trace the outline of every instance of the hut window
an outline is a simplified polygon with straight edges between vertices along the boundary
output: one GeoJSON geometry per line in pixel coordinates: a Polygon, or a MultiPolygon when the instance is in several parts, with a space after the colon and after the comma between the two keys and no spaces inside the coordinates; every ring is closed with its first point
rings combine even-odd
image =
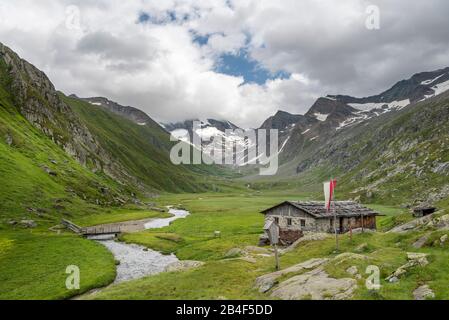
{"type": "Polygon", "coordinates": [[[274,220],[276,224],[279,224],[279,218],[277,217],[275,217],[274,220]]]}
{"type": "Polygon", "coordinates": [[[292,220],[293,219],[289,218],[287,220],[287,225],[290,226],[292,225],[292,220]]]}
{"type": "Polygon", "coordinates": [[[305,227],[306,225],[306,220],[302,219],[300,220],[301,226],[301,227],[305,227]]]}

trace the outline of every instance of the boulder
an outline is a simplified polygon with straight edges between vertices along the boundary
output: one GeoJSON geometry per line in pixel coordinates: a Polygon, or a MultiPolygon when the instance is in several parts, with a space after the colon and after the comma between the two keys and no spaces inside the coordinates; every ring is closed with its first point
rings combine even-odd
{"type": "Polygon", "coordinates": [[[7,133],[5,137],[5,141],[8,146],[11,146],[13,143],[13,136],[12,138],[11,134],[7,133]]]}
{"type": "Polygon", "coordinates": [[[440,244],[442,245],[447,241],[448,237],[448,235],[446,234],[440,237],[440,244]]]}
{"type": "Polygon", "coordinates": [[[407,252],[407,260],[408,258],[409,262],[413,262],[421,266],[425,266],[429,263],[427,259],[428,254],[423,253],[419,253],[407,252]]]}
{"type": "Polygon", "coordinates": [[[429,235],[425,235],[423,236],[413,243],[412,246],[417,249],[422,248],[425,244],[429,238],[429,235]]]}
{"type": "Polygon", "coordinates": [[[398,278],[395,276],[392,277],[388,279],[390,280],[387,280],[391,283],[395,283],[399,282],[399,278],[398,278]]]}
{"type": "Polygon", "coordinates": [[[239,259],[246,262],[251,263],[257,263],[257,260],[255,258],[248,256],[244,256],[239,258],[237,259],[239,259]]]}
{"type": "Polygon", "coordinates": [[[37,227],[37,223],[33,220],[21,220],[20,223],[23,227],[28,228],[33,228],[37,227]]]}
{"type": "Polygon", "coordinates": [[[435,295],[428,285],[422,285],[413,291],[413,296],[415,300],[424,300],[431,299],[435,298],[435,295]]]}
{"type": "Polygon", "coordinates": [[[346,272],[352,276],[356,276],[360,274],[358,274],[358,268],[356,266],[353,266],[349,267],[347,270],[346,268],[346,272]]]}
{"type": "Polygon", "coordinates": [[[357,283],[356,280],[349,278],[336,279],[331,277],[324,271],[320,267],[314,270],[291,278],[285,281],[280,283],[278,287],[272,292],[271,296],[277,298],[285,300],[302,300],[306,299],[319,300],[341,300],[350,299],[357,287],[357,283]]]}
{"type": "Polygon", "coordinates": [[[449,230],[449,214],[447,214],[440,217],[433,222],[433,226],[434,226],[439,230],[449,230]]]}
{"type": "Polygon", "coordinates": [[[333,262],[335,265],[339,265],[349,260],[366,260],[371,259],[367,256],[355,253],[347,252],[344,253],[342,253],[333,258],[333,262]]]}
{"type": "Polygon", "coordinates": [[[266,246],[270,244],[270,242],[268,236],[265,234],[263,234],[259,237],[259,241],[258,245],[261,246],[266,246]]]}
{"type": "Polygon", "coordinates": [[[242,249],[238,248],[231,248],[224,256],[224,258],[231,258],[238,257],[244,255],[245,252],[242,249]]]}
{"type": "Polygon", "coordinates": [[[186,260],[182,261],[178,261],[170,264],[165,267],[164,271],[167,272],[179,272],[188,270],[200,267],[204,265],[204,262],[200,261],[186,260]]]}
{"type": "Polygon", "coordinates": [[[265,248],[263,248],[255,246],[246,246],[244,249],[246,252],[256,254],[263,254],[270,255],[271,253],[271,251],[265,248]]]}
{"type": "Polygon", "coordinates": [[[435,214],[431,214],[429,215],[415,219],[409,222],[396,227],[395,227],[387,232],[388,233],[405,233],[418,229],[418,228],[427,224],[432,221],[433,215],[435,214]]]}
{"type": "Polygon", "coordinates": [[[314,258],[316,259],[311,259],[288,268],[282,270],[267,274],[261,276],[257,278],[255,282],[255,287],[260,290],[258,292],[264,293],[268,291],[277,284],[277,280],[281,277],[288,274],[293,273],[298,273],[302,271],[311,270],[315,268],[325,264],[330,259],[324,258],[314,258]]]}
{"type": "Polygon", "coordinates": [[[368,244],[367,243],[364,243],[360,244],[360,245],[356,247],[354,251],[358,253],[360,253],[366,251],[368,247],[368,244]]]}
{"type": "Polygon", "coordinates": [[[429,263],[427,259],[427,254],[422,253],[418,253],[408,252],[407,255],[408,262],[405,264],[396,269],[396,271],[392,273],[389,277],[386,278],[387,281],[392,282],[397,282],[406,272],[407,274],[408,269],[419,266],[423,267],[427,265],[429,263]]]}

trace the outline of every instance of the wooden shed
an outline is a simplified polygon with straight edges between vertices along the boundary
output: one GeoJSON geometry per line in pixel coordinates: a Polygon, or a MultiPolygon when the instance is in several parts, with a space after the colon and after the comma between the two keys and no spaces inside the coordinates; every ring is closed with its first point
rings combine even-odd
{"type": "Polygon", "coordinates": [[[436,212],[437,208],[432,206],[421,206],[413,209],[413,215],[416,217],[421,217],[432,214],[435,212],[436,212]]]}

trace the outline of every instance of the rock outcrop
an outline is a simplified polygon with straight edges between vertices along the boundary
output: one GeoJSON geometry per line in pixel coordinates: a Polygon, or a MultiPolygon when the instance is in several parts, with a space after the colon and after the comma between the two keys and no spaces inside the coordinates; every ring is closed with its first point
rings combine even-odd
{"type": "Polygon", "coordinates": [[[301,300],[305,299],[322,300],[340,300],[352,298],[354,292],[357,288],[357,281],[362,279],[357,267],[353,266],[346,269],[346,272],[352,277],[336,279],[332,277],[325,271],[325,267],[331,265],[336,266],[349,261],[359,260],[369,260],[370,257],[363,255],[349,252],[345,252],[332,258],[314,258],[282,270],[266,274],[257,278],[255,282],[255,287],[259,292],[264,293],[271,291],[271,297],[288,300],[295,299],[301,300]]]}
{"type": "Polygon", "coordinates": [[[166,266],[164,271],[167,272],[178,272],[185,271],[193,269],[198,268],[204,265],[204,262],[200,261],[186,260],[182,261],[178,261],[173,263],[166,266]]]}
{"type": "Polygon", "coordinates": [[[409,269],[416,267],[422,267],[426,266],[429,262],[428,263],[427,257],[428,255],[424,253],[418,253],[408,252],[407,255],[408,262],[400,267],[388,277],[387,276],[386,280],[392,283],[400,281],[398,280],[407,273],[409,269]]]}
{"type": "Polygon", "coordinates": [[[294,273],[298,273],[307,270],[311,270],[324,264],[329,260],[325,258],[315,258],[317,259],[312,259],[298,264],[288,268],[261,276],[256,279],[255,286],[260,292],[264,293],[268,291],[272,288],[278,283],[278,279],[283,276],[294,273]]]}
{"type": "Polygon", "coordinates": [[[324,271],[320,267],[314,270],[291,278],[279,284],[277,288],[273,290],[271,296],[285,300],[302,300],[306,299],[319,300],[341,300],[350,299],[357,287],[357,281],[351,278],[336,279],[331,277],[324,271]]]}
{"type": "Polygon", "coordinates": [[[415,300],[424,300],[431,299],[435,298],[435,295],[432,289],[427,285],[422,285],[413,291],[413,296],[415,300]]]}
{"type": "Polygon", "coordinates": [[[406,233],[416,229],[427,224],[432,221],[434,214],[430,215],[415,219],[409,222],[395,227],[387,232],[388,233],[406,233]]]}

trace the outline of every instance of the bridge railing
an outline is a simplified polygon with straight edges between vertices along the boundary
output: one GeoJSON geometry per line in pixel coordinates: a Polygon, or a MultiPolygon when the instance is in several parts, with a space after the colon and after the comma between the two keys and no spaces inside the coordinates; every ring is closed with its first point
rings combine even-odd
{"type": "Polygon", "coordinates": [[[87,235],[93,235],[114,234],[120,234],[121,230],[120,226],[101,226],[85,227],[81,227],[68,220],[64,219],[62,219],[61,223],[67,228],[74,232],[78,234],[87,235]]]}

